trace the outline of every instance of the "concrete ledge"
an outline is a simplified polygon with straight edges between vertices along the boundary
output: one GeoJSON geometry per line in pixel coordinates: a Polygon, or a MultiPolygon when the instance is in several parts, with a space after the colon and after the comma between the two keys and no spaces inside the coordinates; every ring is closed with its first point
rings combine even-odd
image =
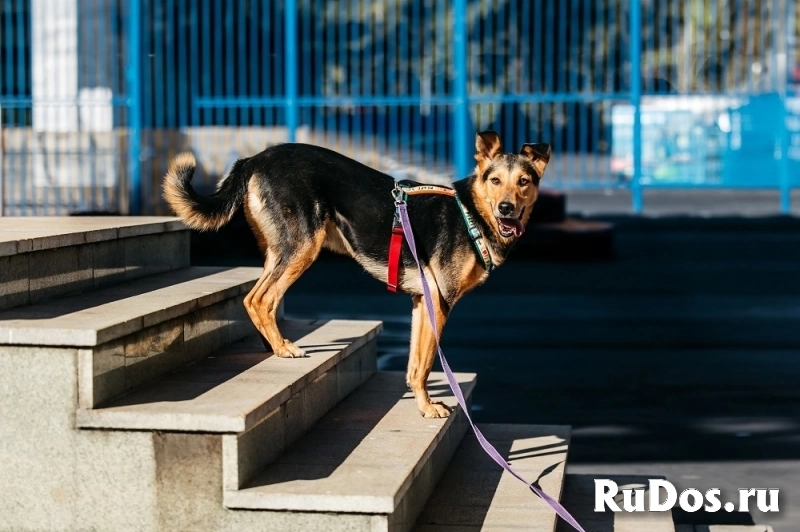
{"type": "MultiPolygon", "coordinates": [[[[418,532],[483,531],[522,530],[533,532],[552,532],[556,524],[557,515],[520,481],[504,471],[485,454],[474,435],[470,433],[462,442],[443,477],[420,515],[414,530],[418,532]]],[[[526,425],[480,425],[483,434],[522,476],[531,482],[538,481],[541,489],[558,500],[562,491],[570,434],[570,427],[526,425]]],[[[596,530],[581,522],[587,530],[596,530]]]]}
{"type": "Polygon", "coordinates": [[[0,218],[0,309],[12,308],[96,289],[149,275],[188,267],[190,258],[189,248],[190,234],[182,223],[172,218],[123,218],[119,217],[87,218],[54,218],[0,218]]]}
{"type": "Polygon", "coordinates": [[[62,346],[93,347],[122,337],[249,291],[262,271],[258,268],[189,268],[110,287],[94,292],[18,309],[11,309],[0,313],[0,345],[62,346]]]}
{"type": "MultiPolygon", "coordinates": [[[[375,338],[381,327],[380,322],[334,320],[322,322],[288,320],[281,324],[284,334],[309,353],[310,357],[297,359],[281,359],[266,353],[260,339],[252,337],[129,394],[99,409],[79,409],[77,416],[78,427],[126,430],[153,430],[234,433],[248,431],[284,404],[290,416],[304,416],[313,421],[339,401],[338,376],[333,367],[375,338]],[[307,398],[298,394],[310,385],[318,392],[307,398]],[[317,380],[326,380],[325,386],[314,386],[317,380]]],[[[292,423],[293,428],[305,430],[303,423],[292,423]]]]}
{"type": "Polygon", "coordinates": [[[676,532],[773,532],[773,528],[768,525],[676,525],[676,532]]]}
{"type": "Polygon", "coordinates": [[[151,234],[187,230],[179,218],[169,217],[130,217],[100,216],[98,217],[44,217],[0,218],[0,257],[45,250],[151,234]]]}
{"type": "MultiPolygon", "coordinates": [[[[448,419],[424,419],[419,414],[413,396],[407,389],[404,373],[380,371],[340,405],[329,413],[285,453],[242,489],[224,491],[224,501],[226,508],[299,512],[335,512],[339,514],[378,514],[383,516],[372,530],[406,530],[420,509],[466,430],[463,413],[457,406],[443,375],[434,373],[429,380],[431,396],[456,408],[448,419]]],[[[459,374],[458,378],[465,396],[470,397],[475,384],[475,374],[459,374]]]]}
{"type": "Polygon", "coordinates": [[[236,434],[226,434],[222,436],[223,472],[223,487],[227,490],[237,490],[277,458],[292,444],[303,435],[325,414],[375,373],[377,344],[376,340],[372,339],[325,372],[294,393],[290,399],[274,410],[264,419],[245,432],[236,434]]]}
{"type": "Polygon", "coordinates": [[[254,330],[252,323],[243,306],[243,293],[150,327],[133,334],[97,347],[78,350],[79,368],[79,404],[81,408],[94,408],[109,400],[158,378],[242,338],[254,330]]]}

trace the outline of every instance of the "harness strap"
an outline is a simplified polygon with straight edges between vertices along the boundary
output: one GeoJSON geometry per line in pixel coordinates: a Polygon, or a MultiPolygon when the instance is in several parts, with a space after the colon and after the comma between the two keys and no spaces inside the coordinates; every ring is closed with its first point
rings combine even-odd
{"type": "Polygon", "coordinates": [[[444,195],[452,197],[457,196],[454,189],[432,185],[422,185],[408,188],[402,187],[402,189],[406,195],[432,194],[439,195],[444,195]]]}
{"type": "MultiPolygon", "coordinates": [[[[455,198],[473,244],[487,271],[492,272],[493,266],[490,253],[480,230],[474,222],[471,215],[459,198],[454,189],[442,186],[432,185],[406,186],[402,182],[397,182],[392,192],[396,206],[406,201],[408,196],[428,194],[441,195],[455,198]]],[[[389,249],[387,288],[390,292],[397,293],[398,289],[401,254],[403,238],[403,232],[398,209],[396,208],[389,249]]]]}
{"type": "MultiPolygon", "coordinates": [[[[393,227],[390,242],[388,261],[388,273],[387,288],[390,292],[397,293],[397,289],[399,281],[399,270],[402,246],[404,238],[402,227],[396,223],[393,227]]],[[[395,217],[396,222],[399,219],[395,217]]]]}

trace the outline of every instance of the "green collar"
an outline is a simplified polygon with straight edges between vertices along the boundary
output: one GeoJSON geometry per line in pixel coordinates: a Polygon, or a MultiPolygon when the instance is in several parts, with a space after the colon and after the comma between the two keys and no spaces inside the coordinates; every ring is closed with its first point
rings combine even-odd
{"type": "Polygon", "coordinates": [[[478,253],[483,262],[487,272],[491,272],[494,267],[489,251],[481,232],[474,222],[468,210],[463,204],[456,193],[454,197],[461,212],[463,218],[468,229],[469,234],[478,253]]]}

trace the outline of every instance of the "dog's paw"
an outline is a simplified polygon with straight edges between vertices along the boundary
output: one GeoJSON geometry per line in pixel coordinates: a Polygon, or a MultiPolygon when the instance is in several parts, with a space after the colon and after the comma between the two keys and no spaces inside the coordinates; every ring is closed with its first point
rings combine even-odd
{"type": "Polygon", "coordinates": [[[420,411],[421,415],[425,418],[448,418],[452,411],[451,408],[444,404],[440,402],[436,402],[434,403],[429,403],[422,407],[420,411]]]}
{"type": "Polygon", "coordinates": [[[280,349],[275,350],[274,353],[277,356],[283,358],[303,358],[308,356],[304,351],[291,342],[287,340],[280,349]]]}

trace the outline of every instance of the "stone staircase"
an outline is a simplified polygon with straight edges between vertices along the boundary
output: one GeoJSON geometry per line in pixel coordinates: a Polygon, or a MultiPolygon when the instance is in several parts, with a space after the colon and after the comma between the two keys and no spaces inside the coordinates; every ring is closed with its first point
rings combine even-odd
{"type": "MultiPolygon", "coordinates": [[[[189,232],[173,218],[84,218],[0,219],[0,479],[0,531],[385,531],[556,530],[556,517],[546,505],[482,454],[441,373],[430,376],[431,395],[455,408],[449,419],[430,420],[420,417],[402,374],[376,370],[376,341],[383,324],[376,321],[282,319],[281,331],[310,355],[302,359],[281,359],[266,353],[243,308],[242,300],[261,272],[259,268],[189,266],[189,232]]],[[[565,476],[569,427],[486,425],[485,434],[517,469],[552,495],[561,497],[589,530],[620,531],[625,516],[605,516],[600,524],[591,510],[591,478],[565,476]]],[[[669,514],[650,515],[647,530],[676,532],[669,514]]],[[[468,401],[477,382],[474,374],[457,375],[468,401]]]]}

